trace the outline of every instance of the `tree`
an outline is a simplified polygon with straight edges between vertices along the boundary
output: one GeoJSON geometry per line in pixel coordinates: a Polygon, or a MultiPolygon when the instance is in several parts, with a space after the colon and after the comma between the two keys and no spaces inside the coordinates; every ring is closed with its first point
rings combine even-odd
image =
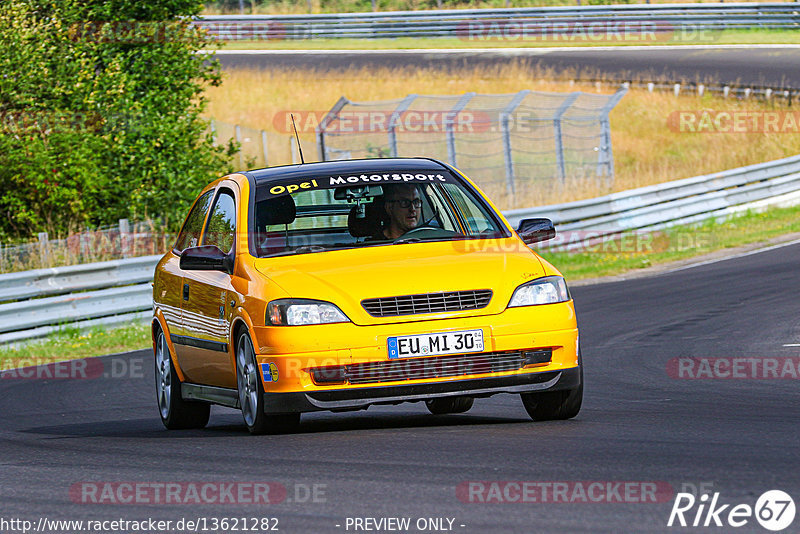
{"type": "Polygon", "coordinates": [[[0,106],[0,238],[22,238],[43,230],[58,234],[80,226],[114,222],[120,218],[164,217],[172,229],[180,223],[187,207],[206,183],[230,170],[228,163],[233,147],[214,147],[201,116],[205,103],[203,92],[206,85],[218,85],[221,80],[218,62],[196,52],[211,45],[210,38],[189,23],[203,5],[192,0],[19,0],[0,4],[0,106]]]}

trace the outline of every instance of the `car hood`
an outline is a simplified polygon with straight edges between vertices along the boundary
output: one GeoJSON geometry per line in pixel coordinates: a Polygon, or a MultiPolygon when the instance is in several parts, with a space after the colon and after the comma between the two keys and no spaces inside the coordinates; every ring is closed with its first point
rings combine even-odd
{"type": "Polygon", "coordinates": [[[256,269],[286,291],[290,297],[315,299],[333,302],[357,325],[384,324],[442,318],[498,314],[505,309],[515,288],[526,281],[546,275],[545,270],[537,256],[515,238],[506,239],[418,243],[379,246],[257,259],[255,263],[256,269]],[[374,317],[368,314],[360,304],[365,299],[406,295],[488,289],[494,292],[488,306],[483,309],[386,317],[374,317]]]}

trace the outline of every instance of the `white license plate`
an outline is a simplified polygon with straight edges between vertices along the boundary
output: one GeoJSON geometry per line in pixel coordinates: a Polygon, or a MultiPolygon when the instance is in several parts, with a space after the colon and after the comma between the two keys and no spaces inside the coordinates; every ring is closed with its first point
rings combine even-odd
{"type": "Polygon", "coordinates": [[[484,348],[482,329],[473,330],[391,337],[387,338],[388,356],[391,359],[463,353],[482,352],[484,348]]]}

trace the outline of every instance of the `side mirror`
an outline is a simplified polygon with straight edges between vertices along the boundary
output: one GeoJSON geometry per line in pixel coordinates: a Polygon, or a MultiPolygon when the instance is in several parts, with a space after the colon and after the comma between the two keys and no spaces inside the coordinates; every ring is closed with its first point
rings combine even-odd
{"type": "Polygon", "coordinates": [[[233,269],[233,254],[225,254],[215,245],[200,246],[187,248],[181,253],[179,265],[182,270],[192,270],[221,271],[232,275],[233,269]]]}
{"type": "Polygon", "coordinates": [[[534,243],[548,240],[556,237],[556,232],[554,226],[551,220],[546,218],[533,218],[531,219],[523,219],[520,223],[517,232],[525,244],[529,245],[534,243]]]}

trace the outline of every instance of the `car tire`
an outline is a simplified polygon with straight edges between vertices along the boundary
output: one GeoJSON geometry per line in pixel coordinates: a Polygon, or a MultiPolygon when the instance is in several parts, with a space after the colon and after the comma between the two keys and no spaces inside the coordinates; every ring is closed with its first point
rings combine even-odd
{"type": "Polygon", "coordinates": [[[156,396],[162,422],[167,429],[196,429],[203,428],[207,425],[210,415],[210,405],[203,402],[183,400],[181,393],[181,383],[173,364],[165,336],[162,329],[158,326],[154,350],[155,364],[156,396]]]}
{"type": "Polygon", "coordinates": [[[458,397],[445,397],[425,400],[426,408],[433,414],[438,415],[460,413],[466,412],[473,407],[474,397],[463,396],[458,397]]]}
{"type": "Polygon", "coordinates": [[[236,346],[236,369],[238,396],[244,422],[250,433],[254,435],[287,433],[296,430],[300,420],[300,413],[274,414],[265,414],[264,409],[264,392],[252,342],[249,335],[246,331],[242,331],[238,338],[236,346]]]}
{"type": "Polygon", "coordinates": [[[570,419],[578,415],[581,408],[583,395],[583,367],[581,363],[580,368],[580,384],[575,388],[559,391],[536,393],[522,393],[521,397],[523,404],[530,417],[535,421],[562,420],[570,419]]]}

